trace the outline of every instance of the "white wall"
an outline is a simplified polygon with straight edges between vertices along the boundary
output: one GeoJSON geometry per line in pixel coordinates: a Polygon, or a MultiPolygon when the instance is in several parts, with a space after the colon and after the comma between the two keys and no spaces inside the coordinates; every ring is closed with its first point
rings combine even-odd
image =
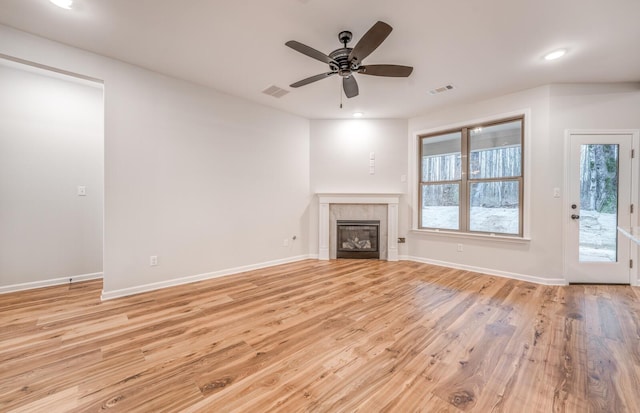
{"type": "Polygon", "coordinates": [[[5,61],[0,63],[0,178],[0,289],[18,289],[59,278],[75,277],[102,272],[103,176],[103,97],[101,85],[90,86],[88,82],[80,83],[61,76],[48,76],[42,71],[23,68],[5,61]],[[77,185],[85,185],[87,196],[77,196],[77,185]]]}
{"type": "Polygon", "coordinates": [[[332,192],[378,192],[401,193],[406,191],[406,182],[401,182],[401,176],[406,174],[406,160],[407,146],[406,142],[407,122],[401,119],[383,120],[356,119],[352,120],[311,120],[311,189],[313,193],[332,192]],[[375,152],[375,175],[369,175],[369,162],[370,152],[375,152]]]}
{"type": "Polygon", "coordinates": [[[0,53],[104,80],[105,88],[105,210],[104,294],[110,297],[206,276],[255,265],[291,260],[308,254],[309,154],[309,120],[255,104],[170,77],[0,26],[0,53]],[[150,255],[158,255],[160,266],[149,267],[150,255]],[[283,239],[297,235],[297,240],[283,248],[283,239]]]}
{"type": "MultiPolygon", "coordinates": [[[[640,129],[640,84],[590,85],[571,84],[545,86],[476,103],[454,107],[409,120],[410,145],[414,145],[416,132],[493,116],[526,108],[530,108],[531,114],[526,121],[531,127],[528,145],[530,160],[530,202],[529,206],[530,222],[530,242],[511,243],[488,239],[477,239],[443,235],[412,232],[408,235],[409,255],[415,259],[430,262],[439,262],[463,268],[484,269],[488,272],[546,283],[564,283],[563,264],[563,235],[562,231],[565,169],[564,134],[565,129],[640,129]],[[553,198],[553,188],[561,188],[561,198],[553,198]],[[456,252],[457,243],[463,243],[464,252],[456,252]]],[[[415,151],[410,156],[410,163],[414,162],[415,151]]],[[[413,179],[416,172],[412,171],[409,176],[413,179]]]]}
{"type": "MultiPolygon", "coordinates": [[[[310,167],[310,179],[311,193],[406,193],[408,184],[400,179],[407,174],[407,121],[402,119],[355,119],[353,120],[311,120],[310,167]],[[370,152],[375,152],[375,175],[369,175],[369,162],[370,152]]],[[[318,254],[318,221],[317,198],[314,198],[310,208],[309,228],[311,233],[309,250],[314,254],[318,254]]],[[[399,218],[400,222],[407,222],[406,211],[400,211],[399,218]]],[[[399,244],[399,254],[404,254],[404,244],[399,244]]]]}
{"type": "MultiPolygon", "coordinates": [[[[552,137],[549,132],[549,87],[545,86],[484,101],[453,107],[409,120],[410,145],[415,145],[415,133],[484,118],[498,117],[504,114],[525,109],[531,114],[525,120],[525,128],[529,128],[530,135],[525,137],[531,163],[528,180],[530,193],[529,228],[530,242],[508,242],[483,238],[462,238],[457,236],[411,232],[407,233],[409,256],[419,260],[444,263],[464,268],[485,269],[489,272],[513,276],[538,282],[561,283],[563,278],[562,265],[561,198],[553,198],[553,188],[563,186],[563,143],[552,137]],[[457,252],[457,244],[463,244],[463,252],[457,252]]],[[[412,186],[416,184],[417,172],[411,168],[412,186]]],[[[411,151],[410,160],[414,166],[415,151],[411,151]]],[[[411,205],[405,206],[413,210],[411,205]]]]}
{"type": "Polygon", "coordinates": [[[551,85],[551,132],[555,139],[564,139],[564,129],[640,129],[640,83],[621,83],[619,84],[571,84],[551,85]]]}
{"type": "Polygon", "coordinates": [[[400,236],[406,236],[409,244],[400,246],[400,254],[417,259],[485,269],[544,282],[562,282],[562,198],[553,198],[553,188],[564,186],[563,128],[638,128],[638,99],[636,86],[607,87],[547,86],[476,103],[453,107],[408,120],[383,120],[311,121],[247,102],[176,79],[0,26],[0,53],[101,79],[105,81],[105,293],[110,296],[191,279],[195,276],[290,260],[317,252],[317,216],[315,192],[407,192],[415,183],[411,149],[416,132],[529,108],[531,172],[530,242],[514,243],[411,233],[412,202],[405,196],[400,211],[400,236]],[[368,175],[369,152],[376,152],[376,175],[368,175]],[[149,255],[159,255],[160,266],[149,267],[149,255]],[[295,235],[298,239],[285,248],[282,241],[295,235]],[[464,252],[456,253],[457,243],[464,243],[464,252]],[[410,186],[399,179],[407,173],[410,186]]]}
{"type": "MultiPolygon", "coordinates": [[[[622,83],[618,84],[581,84],[551,85],[551,92],[550,109],[551,113],[550,132],[553,139],[557,141],[565,141],[565,129],[631,129],[640,130],[640,83],[622,83]]],[[[640,176],[633,177],[637,189],[640,184],[640,176]]],[[[635,227],[640,224],[637,212],[634,219],[635,227]]],[[[633,243],[631,248],[636,248],[633,243]]]]}

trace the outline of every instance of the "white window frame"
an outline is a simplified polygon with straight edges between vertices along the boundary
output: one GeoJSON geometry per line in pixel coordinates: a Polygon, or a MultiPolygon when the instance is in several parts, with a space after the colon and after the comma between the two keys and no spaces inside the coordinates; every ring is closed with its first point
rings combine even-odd
{"type": "Polygon", "coordinates": [[[530,224],[531,210],[530,206],[531,180],[531,110],[527,108],[511,112],[498,114],[465,121],[412,132],[409,137],[409,191],[412,212],[411,221],[411,233],[433,236],[442,236],[462,238],[482,239],[518,243],[530,241],[530,224]],[[419,215],[420,211],[418,186],[419,182],[420,164],[419,160],[421,136],[435,134],[442,132],[466,127],[471,124],[478,124],[499,122],[505,119],[514,118],[520,116],[524,118],[523,143],[523,161],[524,165],[522,215],[523,224],[522,236],[465,232],[440,229],[419,229],[419,215]]]}

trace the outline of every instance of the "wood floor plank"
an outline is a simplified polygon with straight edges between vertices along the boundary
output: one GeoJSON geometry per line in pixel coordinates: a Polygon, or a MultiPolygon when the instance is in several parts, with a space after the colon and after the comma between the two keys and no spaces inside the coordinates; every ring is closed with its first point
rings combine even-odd
{"type": "Polygon", "coordinates": [[[640,300],[637,288],[626,286],[546,286],[418,263],[369,260],[308,260],[102,302],[100,280],[0,295],[0,411],[137,412],[482,412],[640,412],[640,300]]]}

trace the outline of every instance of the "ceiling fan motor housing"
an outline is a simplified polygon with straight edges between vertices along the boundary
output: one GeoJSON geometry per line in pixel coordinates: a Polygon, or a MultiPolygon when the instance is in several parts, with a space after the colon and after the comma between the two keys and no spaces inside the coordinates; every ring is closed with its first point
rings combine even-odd
{"type": "Polygon", "coordinates": [[[352,70],[357,68],[351,67],[348,58],[351,52],[352,48],[348,48],[344,47],[333,51],[329,55],[336,63],[337,61],[338,67],[334,64],[330,64],[331,71],[337,72],[342,76],[350,76],[352,70]]]}

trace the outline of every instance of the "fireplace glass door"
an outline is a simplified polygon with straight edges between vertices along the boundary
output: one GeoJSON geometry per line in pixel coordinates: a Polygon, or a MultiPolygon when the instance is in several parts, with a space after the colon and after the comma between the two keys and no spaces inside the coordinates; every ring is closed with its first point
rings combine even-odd
{"type": "Polygon", "coordinates": [[[351,258],[380,259],[379,242],[379,233],[380,221],[366,220],[337,220],[337,239],[336,258],[351,258]]]}

